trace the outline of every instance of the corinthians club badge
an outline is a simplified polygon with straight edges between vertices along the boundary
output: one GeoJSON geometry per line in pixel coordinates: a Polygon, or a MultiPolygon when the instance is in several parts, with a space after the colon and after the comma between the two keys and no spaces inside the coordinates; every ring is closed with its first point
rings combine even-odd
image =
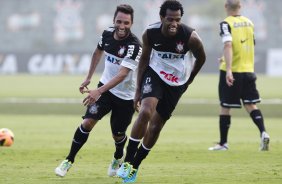
{"type": "Polygon", "coordinates": [[[120,57],[123,56],[124,52],[125,54],[125,46],[120,46],[120,51],[119,49],[118,54],[120,57]]]}
{"type": "Polygon", "coordinates": [[[177,42],[176,45],[176,50],[178,53],[182,53],[184,49],[184,43],[180,41],[181,42],[177,42]]]}

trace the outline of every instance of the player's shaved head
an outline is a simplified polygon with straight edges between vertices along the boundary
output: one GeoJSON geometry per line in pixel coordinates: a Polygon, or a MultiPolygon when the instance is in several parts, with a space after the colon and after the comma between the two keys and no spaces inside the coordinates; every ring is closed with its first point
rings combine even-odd
{"type": "Polygon", "coordinates": [[[235,11],[239,9],[240,9],[241,5],[240,0],[226,0],[226,4],[225,5],[228,10],[235,11]]]}

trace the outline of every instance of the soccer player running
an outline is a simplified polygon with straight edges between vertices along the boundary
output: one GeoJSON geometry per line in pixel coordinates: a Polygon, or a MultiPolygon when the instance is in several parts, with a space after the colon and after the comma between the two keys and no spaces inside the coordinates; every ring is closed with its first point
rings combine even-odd
{"type": "Polygon", "coordinates": [[[209,150],[228,150],[227,138],[228,132],[231,122],[231,108],[241,108],[241,99],[246,110],[249,114],[255,124],[259,128],[261,140],[260,150],[265,151],[269,150],[269,136],[265,130],[263,115],[256,105],[260,100],[259,94],[256,88],[256,76],[254,72],[254,47],[255,43],[254,36],[254,25],[249,19],[239,14],[241,6],[240,0],[226,0],[225,7],[228,17],[224,19],[224,21],[220,23],[220,34],[222,38],[222,42],[224,43],[223,56],[221,59],[220,67],[219,96],[221,107],[219,118],[220,142],[213,147],[210,147],[209,150]]]}
{"type": "Polygon", "coordinates": [[[130,183],[135,182],[139,166],[149,153],[156,142],[162,129],[166,122],[170,117],[180,98],[192,82],[204,63],[206,57],[202,42],[197,33],[191,28],[181,23],[181,19],[183,15],[183,8],[181,3],[175,0],[166,0],[161,6],[159,14],[161,22],[150,25],[145,31],[142,37],[143,41],[143,49],[138,69],[137,82],[137,88],[134,101],[136,109],[138,109],[141,101],[141,105],[138,116],[133,126],[127,148],[127,153],[124,162],[117,172],[117,176],[121,177],[124,183],[130,183]],[[195,60],[193,63],[189,50],[193,54],[195,60]],[[142,143],[139,147],[142,137],[143,139],[142,143]]]}
{"type": "Polygon", "coordinates": [[[101,39],[94,52],[88,74],[85,80],[79,88],[81,93],[89,93],[83,102],[87,109],[82,122],[75,132],[69,154],[63,162],[55,169],[55,173],[59,176],[63,177],[71,167],[75,160],[77,153],[87,140],[90,132],[99,120],[111,111],[111,115],[110,122],[112,134],[115,144],[116,149],[111,163],[108,169],[108,176],[115,176],[118,168],[123,161],[124,155],[123,149],[127,139],[126,132],[127,128],[131,121],[134,113],[134,103],[133,101],[136,88],[136,71],[142,51],[139,39],[130,31],[133,22],[134,10],[130,5],[123,4],[118,6],[117,7],[113,18],[114,27],[109,28],[103,32],[101,39]],[[97,89],[91,90],[87,88],[98,63],[102,56],[105,52],[105,67],[99,83],[97,89]]]}

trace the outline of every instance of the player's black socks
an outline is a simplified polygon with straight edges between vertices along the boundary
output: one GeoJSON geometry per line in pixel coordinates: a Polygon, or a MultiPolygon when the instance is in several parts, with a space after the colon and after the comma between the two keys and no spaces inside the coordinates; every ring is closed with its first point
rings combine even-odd
{"type": "Polygon", "coordinates": [[[115,159],[119,159],[122,158],[123,154],[123,149],[125,144],[127,140],[127,136],[125,134],[124,138],[122,138],[119,142],[115,142],[116,152],[115,150],[114,157],[115,159]]]}
{"type": "Polygon", "coordinates": [[[220,140],[219,144],[224,145],[222,144],[227,143],[227,141],[228,131],[230,126],[231,120],[231,116],[229,115],[220,115],[220,123],[219,121],[220,129],[220,140]]]}
{"type": "Polygon", "coordinates": [[[74,135],[74,136],[71,147],[69,154],[66,158],[67,159],[73,163],[76,155],[77,153],[87,140],[89,135],[89,132],[82,127],[82,125],[80,125],[77,129],[74,135]]]}
{"type": "Polygon", "coordinates": [[[136,155],[132,164],[133,168],[138,169],[140,164],[141,164],[141,163],[146,157],[149,154],[150,150],[151,149],[146,148],[142,143],[141,145],[137,151],[136,155]]]}
{"type": "Polygon", "coordinates": [[[256,125],[258,128],[261,134],[264,130],[265,132],[264,121],[263,116],[260,110],[258,109],[254,110],[250,113],[250,115],[253,121],[256,125]]]}
{"type": "Polygon", "coordinates": [[[125,162],[130,162],[130,164],[133,160],[135,155],[138,148],[138,146],[141,140],[134,139],[130,137],[129,140],[128,146],[127,147],[127,151],[125,159],[125,162]]]}

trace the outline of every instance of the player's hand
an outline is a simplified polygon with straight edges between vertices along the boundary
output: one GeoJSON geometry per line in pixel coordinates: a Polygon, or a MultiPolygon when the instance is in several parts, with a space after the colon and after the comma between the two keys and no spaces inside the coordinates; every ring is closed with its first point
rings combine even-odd
{"type": "Polygon", "coordinates": [[[229,87],[232,86],[233,86],[233,84],[235,80],[233,76],[232,71],[227,71],[226,74],[226,82],[229,87]]]}
{"type": "Polygon", "coordinates": [[[85,98],[84,98],[83,102],[84,106],[88,106],[93,104],[100,98],[101,94],[98,89],[94,89],[96,90],[89,90],[85,92],[89,93],[87,97],[85,98]]]}
{"type": "Polygon", "coordinates": [[[220,63],[224,62],[224,56],[223,56],[219,58],[218,59],[219,64],[220,63]]]}
{"type": "Polygon", "coordinates": [[[140,100],[140,96],[141,96],[139,91],[140,90],[136,91],[134,99],[134,109],[138,112],[139,112],[141,104],[140,100]]]}
{"type": "Polygon", "coordinates": [[[80,85],[79,90],[82,94],[89,92],[89,90],[87,86],[90,84],[90,80],[87,79],[80,85]]]}

